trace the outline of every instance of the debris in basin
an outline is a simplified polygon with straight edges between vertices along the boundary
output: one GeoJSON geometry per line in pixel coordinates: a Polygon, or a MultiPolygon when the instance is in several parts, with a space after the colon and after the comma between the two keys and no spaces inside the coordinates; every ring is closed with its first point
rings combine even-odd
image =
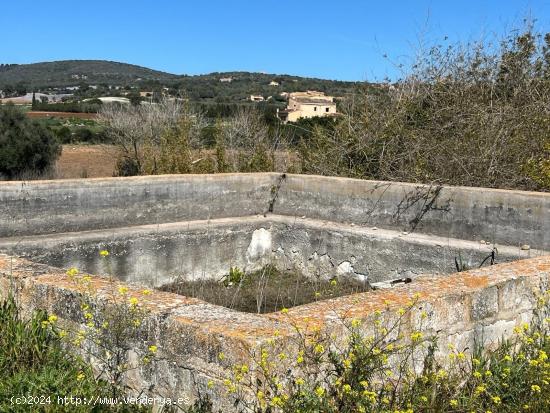
{"type": "Polygon", "coordinates": [[[399,285],[407,284],[412,282],[412,278],[408,277],[403,277],[405,278],[400,278],[392,280],[373,283],[371,285],[374,290],[381,289],[389,289],[399,285]]]}

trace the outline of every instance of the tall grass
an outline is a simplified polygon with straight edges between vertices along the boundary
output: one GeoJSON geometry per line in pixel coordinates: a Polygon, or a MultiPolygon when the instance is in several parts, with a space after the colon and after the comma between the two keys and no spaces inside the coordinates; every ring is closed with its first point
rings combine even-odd
{"type": "Polygon", "coordinates": [[[67,397],[92,398],[108,396],[109,385],[95,377],[91,366],[77,356],[66,351],[55,327],[56,315],[48,315],[43,311],[37,311],[27,317],[23,316],[13,295],[9,295],[7,299],[0,303],[0,412],[55,412],[92,411],[96,412],[107,411],[133,411],[138,410],[133,406],[109,406],[105,405],[87,406],[60,403],[60,399],[67,397]]]}

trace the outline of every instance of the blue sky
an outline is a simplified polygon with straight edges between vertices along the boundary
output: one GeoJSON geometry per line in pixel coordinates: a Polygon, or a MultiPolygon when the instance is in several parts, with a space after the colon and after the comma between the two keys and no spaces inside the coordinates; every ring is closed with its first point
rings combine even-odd
{"type": "Polygon", "coordinates": [[[380,80],[387,76],[395,79],[398,73],[393,63],[383,57],[386,53],[393,62],[406,62],[412,56],[420,38],[433,43],[447,36],[452,40],[476,40],[483,36],[500,35],[506,30],[520,26],[525,15],[537,18],[536,28],[550,32],[550,0],[411,0],[407,1],[327,0],[195,0],[95,0],[91,1],[67,0],[1,0],[0,21],[2,32],[0,43],[0,63],[26,63],[67,59],[104,59],[131,63],[179,74],[193,74],[235,70],[260,71],[345,80],[380,80]]]}

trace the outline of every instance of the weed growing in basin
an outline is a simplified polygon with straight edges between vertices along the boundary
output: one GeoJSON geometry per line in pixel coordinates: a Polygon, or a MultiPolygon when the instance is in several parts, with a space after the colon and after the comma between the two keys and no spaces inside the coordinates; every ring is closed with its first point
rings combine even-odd
{"type": "Polygon", "coordinates": [[[237,284],[241,283],[245,276],[245,274],[243,271],[236,267],[231,267],[229,273],[221,279],[224,286],[228,287],[237,284]]]}
{"type": "Polygon", "coordinates": [[[233,365],[231,373],[223,382],[229,396],[233,397],[242,411],[259,412],[325,412],[329,413],[384,412],[484,412],[546,412],[550,410],[550,364],[548,358],[550,351],[550,290],[539,298],[539,305],[530,324],[526,323],[516,327],[514,337],[501,343],[496,350],[483,350],[480,344],[473,349],[458,349],[450,344],[444,350],[439,346],[435,338],[426,334],[423,326],[430,316],[419,309],[413,299],[409,305],[394,312],[388,307],[376,312],[368,323],[362,320],[343,318],[341,334],[326,335],[316,324],[316,320],[294,321],[292,313],[287,310],[282,312],[294,326],[298,339],[294,341],[279,339],[277,334],[251,356],[251,364],[233,365]]]}
{"type": "Polygon", "coordinates": [[[294,271],[282,271],[270,264],[261,269],[247,273],[235,267],[231,268],[228,274],[220,280],[177,281],[170,285],[163,287],[164,290],[187,296],[198,298],[208,302],[245,312],[260,313],[276,312],[284,308],[288,308],[316,301],[365,291],[369,290],[369,285],[355,280],[347,279],[338,280],[334,278],[330,280],[305,276],[294,271]]]}

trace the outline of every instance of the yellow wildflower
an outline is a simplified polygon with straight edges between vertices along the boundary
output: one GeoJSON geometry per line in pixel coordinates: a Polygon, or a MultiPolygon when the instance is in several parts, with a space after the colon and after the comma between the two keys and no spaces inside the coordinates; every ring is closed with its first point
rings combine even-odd
{"type": "Polygon", "coordinates": [[[314,352],[318,354],[320,354],[324,352],[324,346],[320,344],[317,344],[314,348],[314,352]]]}
{"type": "Polygon", "coordinates": [[[421,332],[413,332],[411,335],[411,340],[414,342],[420,341],[422,339],[423,335],[421,332]]]}
{"type": "Polygon", "coordinates": [[[281,407],[283,404],[283,402],[281,398],[277,396],[274,396],[271,400],[271,405],[277,407],[281,407]]]}

